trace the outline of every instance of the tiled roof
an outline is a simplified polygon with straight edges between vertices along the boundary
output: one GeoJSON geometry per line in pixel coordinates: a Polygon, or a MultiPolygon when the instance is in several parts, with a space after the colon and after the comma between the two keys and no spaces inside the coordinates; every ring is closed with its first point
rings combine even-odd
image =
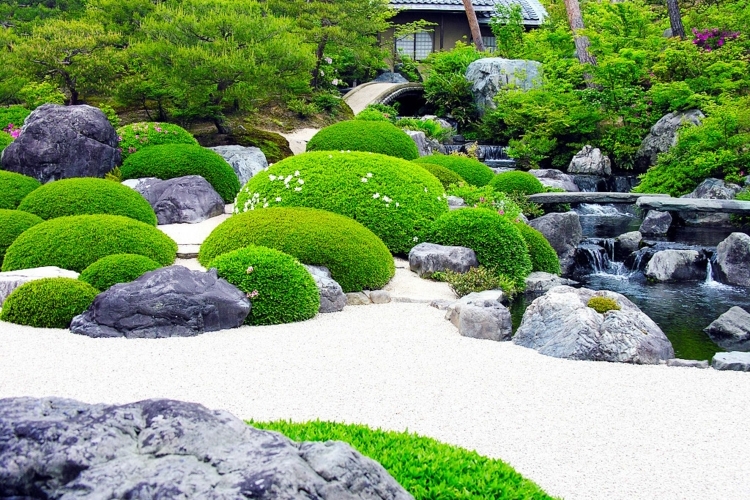
{"type": "MultiPolygon", "coordinates": [[[[547,12],[537,0],[471,0],[478,19],[481,23],[487,23],[495,9],[495,4],[502,4],[508,6],[513,4],[517,4],[521,6],[524,24],[531,25],[540,25],[547,12]]],[[[390,0],[390,4],[396,8],[406,10],[429,11],[458,12],[464,12],[464,6],[462,0],[390,0]]]]}

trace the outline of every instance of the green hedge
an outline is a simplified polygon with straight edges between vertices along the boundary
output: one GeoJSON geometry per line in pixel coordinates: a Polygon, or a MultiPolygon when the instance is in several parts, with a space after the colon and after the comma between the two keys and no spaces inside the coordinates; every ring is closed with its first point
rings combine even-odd
{"type": "Polygon", "coordinates": [[[6,299],[0,313],[0,320],[23,325],[44,328],[68,328],[73,318],[82,313],[89,307],[99,292],[89,284],[70,278],[46,278],[28,282],[15,289],[6,299]]]}
{"type": "Polygon", "coordinates": [[[519,288],[523,289],[525,277],[532,272],[532,265],[526,244],[518,228],[507,218],[492,210],[481,208],[466,208],[447,213],[433,223],[428,234],[427,241],[437,244],[469,247],[474,250],[480,264],[512,280],[519,288]]]}
{"type": "Polygon", "coordinates": [[[24,231],[37,224],[44,221],[37,216],[23,211],[15,210],[0,209],[0,268],[2,265],[6,250],[24,231]]]}
{"type": "Polygon", "coordinates": [[[118,283],[127,283],[133,281],[145,273],[163,267],[161,264],[145,256],[136,254],[119,253],[104,257],[96,261],[83,270],[78,279],[87,283],[99,290],[103,291],[118,283]]]}
{"type": "Polygon", "coordinates": [[[468,183],[472,185],[481,187],[487,185],[495,176],[494,172],[487,166],[475,159],[466,156],[433,154],[433,155],[422,157],[415,161],[420,164],[432,164],[444,167],[458,174],[468,183]]]}
{"type": "Polygon", "coordinates": [[[330,151],[308,153],[288,158],[257,174],[246,184],[237,196],[235,212],[278,206],[303,206],[322,209],[355,219],[379,236],[392,253],[406,254],[417,242],[423,241],[423,232],[433,220],[448,211],[445,193],[439,180],[412,162],[375,153],[330,151]]]}
{"type": "Polygon", "coordinates": [[[351,120],[340,122],[322,129],[311,138],[307,145],[306,151],[357,151],[378,153],[408,160],[419,158],[419,153],[415,142],[402,130],[389,122],[384,121],[351,120]]]}
{"type": "Polygon", "coordinates": [[[338,282],[345,292],[380,289],[393,277],[395,270],[393,258],[384,243],[368,229],[361,224],[347,217],[317,209],[276,207],[265,210],[255,210],[234,216],[221,223],[201,245],[198,260],[205,267],[217,256],[246,246],[257,245],[276,249],[293,256],[305,264],[328,267],[334,280],[338,282]]]}
{"type": "Polygon", "coordinates": [[[402,486],[418,500],[552,500],[539,486],[525,478],[501,460],[484,457],[473,451],[450,445],[412,433],[375,430],[363,425],[353,425],[316,421],[301,423],[283,421],[247,423],[257,428],[277,431],[296,441],[342,441],[350,444],[361,453],[380,463],[394,478],[402,486]]]}
{"type": "Polygon", "coordinates": [[[166,123],[150,122],[139,122],[120,127],[117,131],[120,141],[119,146],[122,152],[123,161],[129,156],[148,147],[152,146],[168,144],[183,144],[198,145],[197,140],[186,130],[176,125],[166,123]]]}
{"type": "Polygon", "coordinates": [[[452,184],[457,185],[465,181],[459,174],[447,168],[435,163],[419,162],[420,166],[435,176],[441,183],[446,190],[452,184]]]}
{"type": "Polygon", "coordinates": [[[16,127],[21,128],[26,118],[31,112],[29,109],[19,105],[14,106],[4,107],[0,107],[0,130],[6,129],[11,122],[16,127]]]}
{"type": "Polygon", "coordinates": [[[121,253],[141,254],[154,260],[165,266],[172,264],[176,256],[177,244],[155,227],[126,217],[113,215],[82,215],[55,218],[36,225],[22,233],[11,245],[6,252],[2,270],[7,271],[46,266],[55,266],[65,269],[81,272],[90,265],[105,256],[121,253]]]}
{"type": "Polygon", "coordinates": [[[561,272],[560,263],[557,254],[543,234],[525,223],[520,222],[515,224],[519,230],[527,246],[532,265],[532,272],[545,272],[559,275],[561,272]]]}
{"type": "Polygon", "coordinates": [[[535,194],[545,192],[545,188],[537,178],[528,172],[518,171],[508,171],[496,175],[490,184],[495,190],[506,193],[521,193],[525,195],[535,194]]]}
{"type": "Polygon", "coordinates": [[[42,185],[39,181],[31,177],[8,171],[0,170],[0,209],[16,209],[23,199],[30,193],[42,185]]]}
{"type": "Polygon", "coordinates": [[[4,149],[13,142],[13,138],[9,133],[2,131],[0,131],[0,155],[4,149]]]}
{"type": "Polygon", "coordinates": [[[315,316],[320,306],[320,298],[318,289],[312,276],[303,265],[292,256],[274,249],[260,246],[250,246],[217,256],[207,267],[216,268],[219,276],[246,293],[252,304],[251,310],[245,321],[246,324],[257,325],[279,324],[305,320],[315,316]]]}
{"type": "Polygon", "coordinates": [[[117,182],[96,178],[71,178],[48,183],[35,190],[23,199],[18,209],[37,215],[45,220],[65,216],[101,214],[122,215],[154,226],[158,223],[154,211],[146,199],[134,190],[117,182]]]}

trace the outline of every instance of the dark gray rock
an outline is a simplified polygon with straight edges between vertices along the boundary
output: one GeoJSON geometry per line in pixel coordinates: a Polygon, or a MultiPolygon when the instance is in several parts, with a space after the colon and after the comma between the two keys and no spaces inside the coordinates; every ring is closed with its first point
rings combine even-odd
{"type": "Polygon", "coordinates": [[[115,285],[97,296],[87,311],[73,318],[70,329],[74,333],[95,337],[159,338],[179,336],[193,336],[207,332],[239,327],[249,314],[251,305],[245,294],[226,281],[218,277],[215,268],[207,272],[193,271],[181,266],[170,266],[146,273],[132,282],[115,285]]]}
{"type": "Polygon", "coordinates": [[[400,73],[395,73],[388,71],[386,71],[374,79],[373,82],[382,83],[409,83],[409,80],[400,73]]]}
{"type": "Polygon", "coordinates": [[[228,145],[224,146],[217,146],[209,148],[224,158],[234,170],[242,187],[251,178],[259,172],[268,168],[268,163],[265,155],[258,147],[246,147],[238,145],[228,145]]]}
{"type": "Polygon", "coordinates": [[[471,338],[503,341],[510,340],[512,333],[511,314],[503,302],[508,301],[502,290],[488,290],[481,292],[473,292],[463,297],[448,307],[445,318],[457,327],[460,335],[471,338]]]}
{"type": "Polygon", "coordinates": [[[212,411],[198,404],[169,400],[148,400],[122,405],[92,405],[61,398],[12,398],[0,400],[0,498],[129,499],[182,499],[237,500],[249,498],[271,500],[407,500],[413,498],[376,462],[360,454],[347,444],[338,441],[295,443],[279,433],[255,429],[225,411],[212,411]]]}
{"type": "Polygon", "coordinates": [[[690,360],[686,359],[674,358],[666,361],[666,365],[672,367],[688,367],[692,368],[705,369],[709,368],[709,363],[705,360],[690,360]]]}
{"type": "Polygon", "coordinates": [[[705,280],[707,269],[707,259],[704,254],[695,250],[677,250],[676,249],[659,251],[654,254],[646,266],[645,271],[646,277],[661,282],[686,281],[700,281],[705,280]]]}
{"type": "Polygon", "coordinates": [[[456,210],[454,209],[464,208],[467,206],[463,198],[462,198],[455,196],[449,196],[448,195],[447,200],[449,207],[450,210],[456,210]]]}
{"type": "MultiPolygon", "coordinates": [[[[732,200],[742,188],[738,184],[727,183],[721,179],[709,178],[701,183],[694,191],[681,197],[691,199],[713,199],[732,200]]],[[[686,225],[694,226],[709,225],[715,226],[720,225],[726,226],[731,225],[730,215],[726,213],[704,213],[692,212],[680,212],[679,215],[686,225]]]]}
{"type": "Polygon", "coordinates": [[[658,326],[635,305],[623,295],[609,291],[595,291],[584,288],[575,288],[560,285],[533,301],[524,314],[522,322],[512,340],[515,344],[534,349],[545,355],[570,359],[651,364],[674,358],[674,351],[670,342],[658,326]],[[614,299],[621,308],[601,314],[587,306],[589,300],[597,295],[614,299]]]}
{"type": "Polygon", "coordinates": [[[608,189],[607,177],[597,175],[581,174],[572,174],[573,181],[581,192],[606,192],[608,189]]]}
{"type": "Polygon", "coordinates": [[[609,158],[601,153],[600,149],[587,145],[573,157],[568,167],[568,173],[573,174],[580,174],[600,176],[610,176],[612,172],[611,167],[611,162],[609,158]]]}
{"type": "Polygon", "coordinates": [[[578,282],[549,273],[543,272],[532,272],[525,280],[526,287],[525,292],[528,293],[543,293],[548,291],[555,286],[566,285],[574,286],[578,284],[578,282]]]}
{"type": "Polygon", "coordinates": [[[429,156],[433,154],[432,144],[428,141],[426,136],[424,132],[420,131],[408,130],[404,130],[411,138],[415,143],[419,152],[419,156],[429,156]]]}
{"type": "Polygon", "coordinates": [[[494,57],[480,59],[473,62],[467,67],[465,77],[472,85],[471,90],[476,103],[481,113],[486,109],[495,109],[494,98],[500,90],[509,86],[525,90],[529,90],[542,85],[542,64],[536,61],[522,60],[514,60],[494,57]]]}
{"type": "Polygon", "coordinates": [[[716,269],[719,280],[729,284],[750,287],[750,236],[744,233],[735,232],[717,245],[716,254],[716,269]]]}
{"type": "Polygon", "coordinates": [[[644,172],[651,166],[656,164],[658,154],[666,152],[676,144],[678,139],[678,131],[682,126],[699,125],[704,117],[704,114],[699,110],[693,109],[682,112],[675,112],[669,113],[658,120],[651,128],[649,133],[642,142],[635,159],[635,164],[637,171],[644,172]]]}
{"type": "Polygon", "coordinates": [[[420,243],[411,249],[408,257],[410,270],[417,273],[421,277],[430,277],[434,272],[450,270],[459,273],[464,273],[473,267],[478,267],[479,265],[475,252],[471,249],[465,247],[455,246],[445,246],[429,243],[420,243]]]}
{"type": "Polygon", "coordinates": [[[727,351],[735,351],[750,352],[750,313],[735,305],[714,321],[707,327],[704,330],[714,342],[727,351]]]}
{"type": "Polygon", "coordinates": [[[580,190],[574,181],[573,177],[559,170],[553,169],[533,169],[528,172],[535,176],[544,186],[566,190],[566,192],[579,192],[580,190]]]}
{"type": "Polygon", "coordinates": [[[333,279],[329,270],[323,266],[317,266],[305,265],[315,281],[320,293],[320,304],[319,313],[328,313],[341,311],[347,305],[347,298],[343,291],[342,287],[333,279]]]}
{"type": "Polygon", "coordinates": [[[638,231],[630,231],[632,232],[625,233],[615,238],[614,245],[614,252],[615,260],[620,261],[624,261],[627,256],[639,249],[642,238],[642,234],[638,231]]]}
{"type": "Polygon", "coordinates": [[[655,210],[650,210],[644,219],[639,229],[640,233],[643,235],[664,235],[667,233],[672,222],[672,215],[668,212],[662,212],[655,210]]]}
{"type": "Polygon", "coordinates": [[[192,175],[164,180],[153,178],[148,178],[126,181],[128,185],[140,193],[149,203],[156,213],[158,224],[197,223],[224,213],[225,204],[223,200],[210,183],[200,176],[196,175],[192,175]]]}
{"type": "Polygon", "coordinates": [[[582,229],[578,214],[571,212],[564,213],[552,213],[537,218],[530,221],[529,225],[542,233],[556,252],[560,260],[562,275],[568,274],[575,267],[575,252],[576,246],[583,240],[582,229]]]}
{"type": "Polygon", "coordinates": [[[735,371],[750,372],[750,352],[739,352],[734,351],[730,352],[723,352],[715,354],[710,365],[715,369],[720,370],[735,371]]]}
{"type": "Polygon", "coordinates": [[[101,110],[87,105],[71,106],[63,106],[52,104],[46,104],[37,108],[27,117],[19,137],[10,144],[2,153],[2,169],[23,174],[35,178],[43,183],[66,178],[81,177],[102,177],[121,163],[121,155],[117,133],[101,110]]]}

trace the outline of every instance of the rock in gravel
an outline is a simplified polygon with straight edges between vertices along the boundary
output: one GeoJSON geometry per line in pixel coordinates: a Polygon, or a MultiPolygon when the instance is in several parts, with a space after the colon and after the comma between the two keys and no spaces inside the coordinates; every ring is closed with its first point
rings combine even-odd
{"type": "Polygon", "coordinates": [[[225,205],[223,200],[210,183],[197,174],[164,180],[153,178],[143,178],[135,180],[126,181],[127,185],[137,191],[147,200],[154,210],[160,225],[182,223],[198,223],[213,217],[224,214],[225,205]]]}
{"type": "Polygon", "coordinates": [[[545,355],[569,359],[633,363],[638,364],[657,364],[662,360],[674,359],[674,351],[670,342],[659,327],[634,304],[623,295],[609,291],[594,291],[589,289],[560,286],[554,288],[531,303],[524,314],[523,319],[513,339],[515,344],[534,349],[545,355]],[[614,299],[621,309],[611,310],[602,314],[587,306],[590,299],[597,296],[614,299]]]}
{"type": "Polygon", "coordinates": [[[750,236],[744,233],[735,232],[717,245],[716,254],[717,274],[720,281],[729,284],[750,287],[750,236]]]}
{"type": "Polygon", "coordinates": [[[712,359],[711,366],[715,369],[720,370],[735,371],[750,372],[750,352],[741,352],[733,351],[731,352],[726,352],[716,353],[712,359]]]}
{"type": "Polygon", "coordinates": [[[600,176],[610,176],[612,172],[611,167],[611,161],[607,156],[602,154],[600,148],[595,148],[587,144],[583,149],[574,155],[568,167],[567,173],[572,174],[580,174],[600,176]]]}
{"type": "Polygon", "coordinates": [[[533,272],[525,279],[526,286],[525,293],[543,293],[548,291],[555,286],[566,285],[577,285],[578,282],[558,276],[554,274],[543,272],[533,272]]]}
{"type": "Polygon", "coordinates": [[[73,318],[70,329],[74,333],[95,337],[157,338],[195,336],[206,332],[232,328],[242,325],[250,310],[251,305],[245,294],[223,279],[218,278],[216,270],[211,268],[208,272],[193,271],[181,266],[170,266],[146,273],[132,282],[115,285],[97,296],[87,311],[73,318]]]}
{"type": "Polygon", "coordinates": [[[686,359],[674,358],[666,361],[666,365],[672,367],[687,367],[694,368],[705,369],[709,368],[709,363],[705,360],[690,360],[686,359]]]}
{"type": "Polygon", "coordinates": [[[614,256],[616,261],[623,261],[632,253],[639,249],[642,239],[642,234],[638,231],[631,231],[633,232],[624,233],[614,239],[614,256]]]}
{"type": "Polygon", "coordinates": [[[242,187],[251,178],[259,172],[268,168],[268,163],[265,155],[258,147],[248,147],[237,145],[227,145],[223,146],[217,146],[209,148],[224,158],[234,170],[242,187]]]}
{"type": "Polygon", "coordinates": [[[508,300],[502,290],[488,290],[481,292],[473,292],[463,297],[448,307],[445,318],[450,321],[458,328],[459,334],[466,337],[499,341],[510,340],[512,333],[511,316],[509,310],[501,303],[508,300]]]}
{"type": "Polygon", "coordinates": [[[640,233],[644,235],[665,235],[669,229],[672,222],[672,215],[668,212],[663,212],[655,210],[650,210],[644,219],[639,229],[640,233]]]}
{"type": "Polygon", "coordinates": [[[320,304],[319,313],[328,313],[341,311],[347,305],[347,298],[343,291],[342,287],[332,278],[329,269],[323,266],[318,266],[304,265],[312,276],[319,290],[320,296],[320,304]]]}
{"type": "Polygon", "coordinates": [[[561,270],[563,275],[567,274],[572,270],[575,265],[575,254],[576,246],[581,242],[583,238],[579,215],[574,212],[567,212],[565,213],[551,213],[537,218],[530,221],[529,225],[542,233],[556,252],[560,260],[561,270]]]}
{"type": "Polygon", "coordinates": [[[666,282],[675,281],[694,281],[706,279],[707,259],[705,255],[695,250],[664,250],[656,252],[646,266],[645,273],[646,277],[658,281],[666,282]]]}
{"type": "Polygon", "coordinates": [[[459,273],[465,273],[472,267],[478,267],[479,265],[475,252],[469,248],[457,246],[446,246],[429,243],[420,243],[411,249],[408,256],[410,270],[417,273],[421,277],[430,277],[434,272],[450,270],[459,273]]]}
{"type": "Polygon", "coordinates": [[[357,500],[403,500],[414,499],[378,463],[360,454],[345,442],[294,442],[279,433],[253,428],[225,411],[213,411],[195,403],[157,399],[121,405],[92,405],[61,398],[12,398],[0,400],[0,494],[3,498],[128,499],[200,499],[357,500]]]}
{"type": "Polygon", "coordinates": [[[750,352],[750,313],[738,306],[734,306],[714,321],[704,330],[714,343],[729,351],[735,351],[750,352]]]}
{"type": "Polygon", "coordinates": [[[0,272],[0,307],[7,297],[17,288],[30,281],[46,278],[66,277],[67,278],[78,279],[80,273],[63,269],[53,266],[41,267],[12,271],[0,272]]]}

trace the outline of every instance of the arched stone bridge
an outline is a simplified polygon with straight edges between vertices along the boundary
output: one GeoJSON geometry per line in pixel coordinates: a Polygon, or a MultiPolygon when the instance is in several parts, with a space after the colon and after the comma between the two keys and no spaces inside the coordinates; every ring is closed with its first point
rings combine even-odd
{"type": "Polygon", "coordinates": [[[355,115],[362,111],[370,104],[390,104],[399,98],[409,94],[416,94],[421,96],[424,91],[423,85],[419,83],[392,83],[370,82],[355,87],[342,98],[350,106],[355,115]]]}

